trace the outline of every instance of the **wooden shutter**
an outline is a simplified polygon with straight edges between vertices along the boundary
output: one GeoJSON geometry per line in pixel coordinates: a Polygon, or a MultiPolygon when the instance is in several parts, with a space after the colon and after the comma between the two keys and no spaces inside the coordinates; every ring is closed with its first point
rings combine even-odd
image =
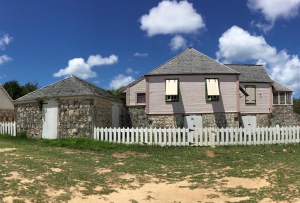
{"type": "Polygon", "coordinates": [[[174,79],[170,80],[166,80],[166,88],[165,92],[166,90],[165,94],[168,95],[178,95],[178,81],[177,79],[174,79]]]}
{"type": "Polygon", "coordinates": [[[249,96],[246,96],[245,99],[245,103],[256,103],[256,87],[254,86],[245,86],[245,89],[247,93],[249,96]]]}
{"type": "Polygon", "coordinates": [[[219,94],[219,90],[218,79],[206,79],[207,93],[207,95],[212,96],[219,96],[220,92],[219,94]]]}

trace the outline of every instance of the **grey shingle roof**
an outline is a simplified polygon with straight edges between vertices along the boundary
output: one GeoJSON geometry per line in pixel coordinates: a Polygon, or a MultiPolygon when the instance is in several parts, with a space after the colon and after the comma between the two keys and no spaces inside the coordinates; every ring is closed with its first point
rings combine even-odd
{"type": "Polygon", "coordinates": [[[274,80],[272,81],[275,83],[272,84],[274,91],[279,91],[292,92],[292,90],[282,84],[281,84],[278,82],[274,80]]]}
{"type": "Polygon", "coordinates": [[[241,73],[239,77],[239,81],[242,82],[258,82],[269,83],[273,83],[273,80],[271,79],[263,65],[242,64],[241,64],[224,64],[227,66],[231,68],[236,71],[241,73]]]}
{"type": "Polygon", "coordinates": [[[104,90],[95,85],[75,76],[70,76],[70,77],[57,82],[45,87],[41,88],[22,97],[14,101],[21,101],[34,100],[42,98],[43,99],[57,97],[78,96],[98,96],[107,99],[119,102],[123,102],[120,99],[110,94],[104,90]]]}
{"type": "Polygon", "coordinates": [[[177,74],[239,74],[238,72],[220,63],[201,53],[192,48],[189,48],[184,51],[148,73],[145,75],[156,75],[177,74]]]}

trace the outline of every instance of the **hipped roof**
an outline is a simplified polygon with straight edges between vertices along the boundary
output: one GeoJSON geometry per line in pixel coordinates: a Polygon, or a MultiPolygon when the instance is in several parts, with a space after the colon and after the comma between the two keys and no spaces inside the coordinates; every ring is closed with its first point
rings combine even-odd
{"type": "Polygon", "coordinates": [[[102,98],[107,99],[118,102],[122,102],[120,99],[110,94],[104,90],[95,85],[75,76],[71,76],[67,78],[50,85],[39,89],[24,96],[14,101],[17,101],[15,102],[24,101],[42,99],[53,98],[58,97],[81,96],[98,96],[102,98]]]}

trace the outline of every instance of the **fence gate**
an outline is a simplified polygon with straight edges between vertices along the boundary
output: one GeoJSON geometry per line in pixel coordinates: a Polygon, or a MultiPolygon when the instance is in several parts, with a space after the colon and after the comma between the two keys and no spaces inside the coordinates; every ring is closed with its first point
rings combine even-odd
{"type": "Polygon", "coordinates": [[[51,100],[47,100],[49,101],[45,101],[43,105],[42,116],[42,138],[47,139],[57,139],[58,113],[58,102],[51,100]]]}

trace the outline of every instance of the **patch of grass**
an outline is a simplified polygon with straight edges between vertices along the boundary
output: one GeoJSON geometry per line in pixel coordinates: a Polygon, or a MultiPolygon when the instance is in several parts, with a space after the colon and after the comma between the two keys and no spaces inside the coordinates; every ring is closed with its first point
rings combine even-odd
{"type": "MultiPolygon", "coordinates": [[[[14,150],[0,152],[0,190],[7,193],[0,192],[0,198],[4,198],[6,194],[16,197],[37,201],[48,201],[47,187],[66,192],[57,197],[56,201],[68,201],[71,196],[69,188],[75,188],[85,195],[100,194],[105,195],[115,192],[113,185],[130,188],[132,183],[137,181],[141,185],[150,181],[149,175],[161,181],[174,182],[187,180],[192,184],[188,187],[192,189],[203,188],[211,188],[218,184],[221,188],[228,183],[219,180],[225,177],[254,178],[266,178],[272,185],[254,190],[240,187],[234,188],[224,188],[220,190],[224,195],[235,197],[249,196],[251,201],[256,202],[267,197],[277,201],[285,200],[290,201],[299,197],[300,191],[300,148],[300,144],[288,145],[233,146],[210,148],[212,147],[171,147],[128,145],[96,141],[88,138],[80,138],[53,140],[41,140],[26,138],[22,136],[13,137],[4,133],[0,137],[0,150],[9,148],[14,150]],[[120,179],[121,174],[129,174],[134,175],[135,179],[120,179]],[[11,172],[15,172],[26,181],[17,178],[13,179],[11,172]],[[207,157],[207,150],[212,152],[215,157],[207,157]],[[107,172],[100,173],[98,169],[111,169],[107,172]],[[101,190],[96,190],[95,187],[101,187],[101,190]],[[117,153],[125,156],[116,156],[117,153]]],[[[219,195],[207,195],[212,199],[219,195]]],[[[153,198],[149,195],[146,199],[153,198]]]]}

